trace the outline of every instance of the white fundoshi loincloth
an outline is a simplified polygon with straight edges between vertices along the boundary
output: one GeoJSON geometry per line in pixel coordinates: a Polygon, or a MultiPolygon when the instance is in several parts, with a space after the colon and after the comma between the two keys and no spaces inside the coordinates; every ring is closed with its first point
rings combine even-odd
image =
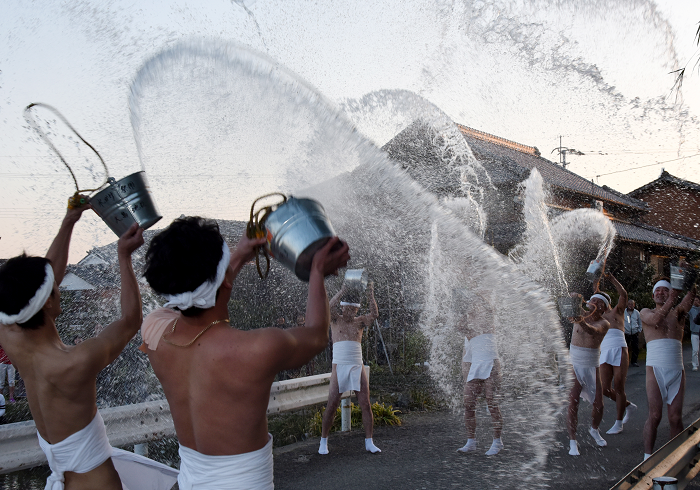
{"type": "Polygon", "coordinates": [[[494,336],[493,334],[483,334],[470,339],[465,338],[465,353],[462,360],[464,362],[471,363],[467,379],[468,382],[474,379],[489,379],[495,360],[499,358],[494,336]]]}
{"type": "Polygon", "coordinates": [[[84,428],[56,444],[50,444],[37,433],[41,449],[45,454],[52,472],[47,481],[45,490],[62,490],[64,486],[64,473],[68,471],[79,473],[86,473],[95,469],[111,457],[114,465],[119,475],[124,490],[138,490],[142,489],[157,490],[169,490],[177,480],[178,471],[165,465],[136,454],[111,447],[106,432],[103,420],[98,411],[92,421],[84,428]]]}
{"type": "Polygon", "coordinates": [[[646,365],[653,367],[654,374],[661,394],[662,400],[669,405],[672,403],[679,391],[684,370],[683,364],[682,346],[680,340],[670,339],[658,339],[647,342],[647,354],[646,365]]]}
{"type": "Polygon", "coordinates": [[[270,434],[268,443],[261,449],[247,453],[235,455],[215,456],[206,455],[181,445],[179,447],[179,453],[181,460],[178,482],[180,490],[245,490],[249,489],[262,490],[270,490],[274,488],[273,479],[273,458],[272,449],[273,439],[270,434]]]}
{"type": "Polygon", "coordinates": [[[333,358],[332,363],[336,365],[336,371],[339,389],[339,393],[343,393],[349,390],[360,391],[361,387],[361,379],[363,367],[362,360],[362,351],[360,342],[352,341],[338,341],[333,344],[333,358]]]}
{"type": "Polygon", "coordinates": [[[600,349],[587,348],[570,345],[570,358],[576,378],[582,387],[581,397],[592,404],[595,399],[597,375],[596,370],[599,365],[600,353],[600,349]]]}
{"type": "Polygon", "coordinates": [[[623,331],[611,328],[607,332],[600,346],[600,364],[605,363],[614,366],[620,366],[622,357],[622,349],[627,347],[623,331]]]}

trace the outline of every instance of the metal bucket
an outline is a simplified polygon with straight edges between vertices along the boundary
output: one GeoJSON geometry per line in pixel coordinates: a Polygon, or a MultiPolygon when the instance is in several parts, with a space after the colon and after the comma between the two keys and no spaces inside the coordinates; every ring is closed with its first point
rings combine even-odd
{"type": "Polygon", "coordinates": [[[588,268],[586,272],[586,277],[590,283],[594,283],[601,277],[602,273],[602,262],[596,259],[591,261],[588,268]]]}
{"type": "Polygon", "coordinates": [[[677,478],[664,476],[662,477],[657,477],[652,479],[653,485],[653,490],[677,490],[678,486],[678,482],[677,478]]]}
{"type": "Polygon", "coordinates": [[[138,223],[141,228],[147,229],[157,222],[162,218],[149,191],[149,187],[145,172],[140,171],[116,181],[113,177],[108,178],[108,186],[90,198],[90,203],[95,211],[116,235],[120,236],[130,228],[133,223],[138,223]]]}
{"type": "Polygon", "coordinates": [[[346,285],[348,290],[356,290],[361,292],[365,291],[368,284],[368,272],[364,269],[353,269],[347,270],[345,274],[344,281],[346,285]]]}
{"type": "Polygon", "coordinates": [[[672,266],[669,267],[671,271],[670,278],[670,282],[673,289],[682,290],[687,290],[691,289],[697,278],[698,272],[693,266],[672,266]]]}
{"type": "Polygon", "coordinates": [[[333,229],[329,219],[320,203],[311,199],[299,199],[290,196],[286,202],[282,204],[275,210],[267,215],[264,224],[267,240],[267,248],[271,256],[278,260],[286,267],[293,271],[297,277],[303,281],[309,281],[311,264],[314,254],[327,243],[329,239],[336,235],[333,229]]]}
{"type": "Polygon", "coordinates": [[[559,310],[562,318],[570,318],[578,316],[581,314],[582,303],[583,299],[579,296],[570,297],[559,298],[558,301],[559,310]]]}

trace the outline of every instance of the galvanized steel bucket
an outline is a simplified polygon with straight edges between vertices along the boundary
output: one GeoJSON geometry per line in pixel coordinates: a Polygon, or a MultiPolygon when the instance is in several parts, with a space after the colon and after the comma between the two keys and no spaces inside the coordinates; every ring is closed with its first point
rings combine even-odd
{"type": "Polygon", "coordinates": [[[690,290],[698,277],[698,270],[694,267],[689,265],[677,266],[672,266],[669,267],[671,272],[670,277],[670,282],[673,289],[684,290],[690,290]]]}
{"type": "Polygon", "coordinates": [[[362,292],[366,290],[368,283],[368,272],[363,268],[361,269],[354,269],[346,270],[344,279],[347,289],[362,292]]]}
{"type": "Polygon", "coordinates": [[[109,185],[90,198],[90,202],[94,210],[118,237],[130,228],[133,223],[137,223],[141,228],[146,229],[152,226],[162,218],[150,193],[148,182],[144,171],[139,171],[123,178],[118,181],[111,177],[107,180],[109,185]]]}
{"type": "Polygon", "coordinates": [[[260,221],[267,240],[266,249],[269,254],[295,273],[297,277],[303,281],[309,281],[312,259],[316,252],[326,244],[328,240],[336,235],[322,205],[313,199],[295,198],[290,196],[274,210],[262,217],[260,221]]]}
{"type": "Polygon", "coordinates": [[[590,283],[595,283],[601,277],[603,268],[602,267],[602,262],[596,259],[591,261],[588,268],[586,272],[586,277],[590,283]]]}
{"type": "Polygon", "coordinates": [[[559,298],[558,301],[559,310],[562,318],[570,318],[578,316],[581,314],[582,302],[582,297],[578,296],[559,298]]]}

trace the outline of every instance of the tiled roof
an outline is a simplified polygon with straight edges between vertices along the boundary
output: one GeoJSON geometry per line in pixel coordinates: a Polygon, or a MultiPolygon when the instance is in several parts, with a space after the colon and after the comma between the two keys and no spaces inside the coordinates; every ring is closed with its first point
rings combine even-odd
{"type": "Polygon", "coordinates": [[[700,191],[700,184],[684,180],[674,176],[664,170],[659,178],[641,187],[630,192],[628,195],[633,197],[641,193],[664,183],[668,183],[676,185],[676,186],[688,188],[696,191],[700,191]]]}
{"type": "Polygon", "coordinates": [[[627,241],[664,246],[671,248],[676,248],[694,251],[700,251],[700,241],[666,231],[659,228],[641,224],[635,224],[612,220],[619,237],[627,241]]]}
{"type": "Polygon", "coordinates": [[[460,125],[458,125],[474,154],[487,169],[491,178],[494,183],[523,180],[523,175],[527,176],[533,168],[537,168],[545,182],[552,186],[587,195],[597,199],[606,201],[641,210],[648,210],[647,204],[641,201],[608,188],[601,187],[566,169],[542,157],[536,147],[530,147],[460,125]]]}

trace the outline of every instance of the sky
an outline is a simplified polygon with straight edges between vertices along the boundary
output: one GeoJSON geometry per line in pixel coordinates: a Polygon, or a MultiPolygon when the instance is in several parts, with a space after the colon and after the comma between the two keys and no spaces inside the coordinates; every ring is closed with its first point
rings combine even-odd
{"type": "MultiPolygon", "coordinates": [[[[380,147],[405,123],[411,108],[396,106],[395,91],[409,91],[458,123],[538,148],[544,157],[558,162],[557,148],[561,144],[584,154],[568,155],[569,169],[597,183],[626,193],[658,177],[663,168],[681,178],[700,183],[700,74],[692,67],[700,54],[694,38],[700,16],[700,2],[693,0],[643,0],[337,1],[331,2],[214,0],[194,1],[76,1],[66,2],[3,0],[0,13],[0,257],[9,257],[23,251],[43,255],[60,223],[65,200],[75,189],[70,174],[23,118],[23,108],[31,102],[45,102],[59,109],[84,138],[101,151],[111,175],[119,178],[142,168],[130,115],[129,98],[140,69],[157,54],[180,43],[206,39],[214,43],[234,42],[259,52],[308,83],[335,108],[360,107],[351,117],[365,136],[380,147]],[[674,93],[672,71],[688,66],[682,91],[674,93]],[[392,110],[376,111],[370,100],[393,100],[392,110]]],[[[81,182],[100,183],[103,173],[96,159],[59,123],[50,125],[51,139],[74,166],[81,182]]],[[[176,200],[157,193],[175,179],[198,180],[216,188],[194,161],[191,168],[171,173],[145,165],[158,200],[165,203],[163,224],[181,213],[176,200]]],[[[77,261],[92,247],[115,239],[96,216],[87,216],[76,230],[70,261],[77,261]]],[[[204,96],[197,107],[182,100],[189,113],[173,111],[143,129],[149,134],[166,135],[208,105],[204,96]]],[[[168,135],[173,153],[191,136],[168,135]]],[[[37,120],[51,121],[50,114],[38,111],[37,120]]],[[[244,178],[229,187],[246,187],[244,178]]],[[[243,206],[231,213],[242,219],[243,206]]]]}

